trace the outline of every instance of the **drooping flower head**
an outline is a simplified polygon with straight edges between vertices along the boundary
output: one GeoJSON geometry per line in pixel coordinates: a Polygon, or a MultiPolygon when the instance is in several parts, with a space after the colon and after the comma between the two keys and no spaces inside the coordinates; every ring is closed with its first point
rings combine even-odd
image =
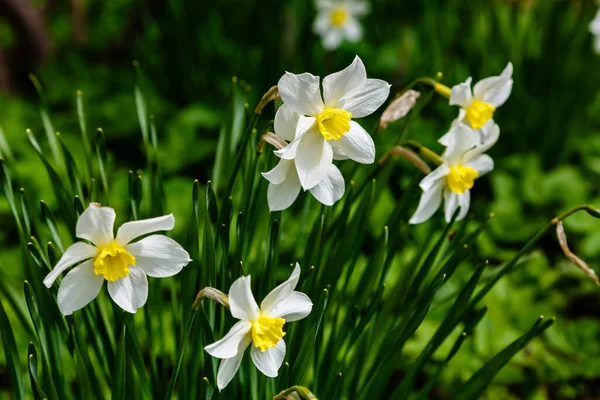
{"type": "Polygon", "coordinates": [[[328,50],[335,50],[345,40],[351,43],[359,41],[362,36],[362,28],[357,18],[368,13],[369,7],[365,1],[357,0],[317,0],[316,5],[318,10],[318,14],[313,27],[315,33],[321,36],[323,47],[328,50]]]}
{"type": "Polygon", "coordinates": [[[598,53],[600,54],[600,10],[598,10],[594,19],[591,23],[589,27],[590,31],[594,36],[594,50],[598,53]]]}
{"type": "Polygon", "coordinates": [[[113,208],[90,205],[79,217],[76,227],[76,236],[92,243],[76,242],[67,249],[52,271],[44,278],[44,284],[49,288],[60,275],[70,267],[75,266],[63,279],[58,291],[57,300],[60,311],[66,316],[82,308],[96,298],[106,279],[109,295],[123,310],[134,313],[146,303],[148,292],[147,276],[161,278],[175,275],[191,261],[189,255],[178,243],[164,235],[154,234],[135,242],[139,237],[156,232],[170,230],[174,227],[175,220],[172,214],[160,217],[124,223],[119,229],[115,238],[113,231],[116,214],[113,208]]]}
{"type": "Polygon", "coordinates": [[[470,203],[470,190],[474,185],[474,181],[479,177],[492,170],[495,164],[490,156],[483,153],[495,144],[498,139],[500,131],[498,125],[494,126],[484,143],[480,143],[478,135],[468,126],[464,124],[456,124],[445,137],[448,142],[448,147],[442,155],[443,163],[429,174],[421,181],[420,186],[423,191],[418,207],[410,220],[411,225],[421,223],[429,219],[439,207],[444,198],[445,218],[449,223],[459,206],[460,210],[456,220],[462,220],[467,214],[470,203]]]}
{"type": "Polygon", "coordinates": [[[275,152],[281,159],[294,160],[300,183],[305,190],[309,190],[321,183],[330,173],[333,160],[351,159],[360,163],[374,163],[375,147],[371,137],[354,119],[370,115],[382,105],[389,95],[390,85],[384,81],[377,79],[367,79],[366,70],[358,55],[351,65],[345,69],[327,76],[323,80],[323,96],[321,96],[319,77],[306,73],[298,75],[287,72],[279,81],[278,86],[283,105],[279,109],[275,118],[275,128],[277,135],[290,142],[286,147],[275,152]]]}
{"type": "Polygon", "coordinates": [[[231,381],[239,368],[246,348],[251,345],[251,358],[256,367],[264,374],[269,377],[276,377],[286,355],[286,346],[283,338],[286,334],[283,329],[286,323],[302,319],[309,315],[312,309],[312,302],[305,294],[294,290],[297,286],[300,274],[300,267],[297,263],[289,279],[271,291],[262,302],[259,308],[252,293],[250,276],[240,277],[232,285],[229,292],[229,302],[232,316],[239,320],[222,339],[204,348],[210,355],[221,360],[217,376],[217,385],[220,391],[231,381]]]}
{"type": "Polygon", "coordinates": [[[510,61],[500,75],[486,78],[476,83],[471,91],[471,86],[472,78],[470,77],[463,83],[453,86],[449,95],[449,101],[450,105],[457,105],[461,107],[457,120],[466,124],[476,130],[481,129],[487,124],[494,125],[493,116],[496,109],[505,103],[511,93],[513,84],[512,75],[514,69],[510,61]]]}

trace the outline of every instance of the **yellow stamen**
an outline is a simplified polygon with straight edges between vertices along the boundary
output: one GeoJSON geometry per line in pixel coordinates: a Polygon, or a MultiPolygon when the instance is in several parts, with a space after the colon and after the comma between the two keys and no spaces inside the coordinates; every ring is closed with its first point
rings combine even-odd
{"type": "Polygon", "coordinates": [[[316,117],[319,130],[326,140],[340,140],[350,129],[350,121],[353,115],[349,112],[341,109],[326,108],[316,117]]]}
{"type": "Polygon", "coordinates": [[[483,127],[493,116],[495,109],[496,108],[489,103],[474,99],[470,105],[466,109],[466,117],[465,117],[473,129],[479,129],[483,127]]]}
{"type": "Polygon", "coordinates": [[[348,18],[349,14],[347,10],[344,8],[339,7],[332,11],[331,16],[331,22],[332,26],[338,28],[344,24],[348,18]]]}
{"type": "Polygon", "coordinates": [[[135,266],[135,257],[128,253],[123,246],[114,241],[109,244],[98,248],[99,252],[94,261],[94,273],[98,275],[102,274],[107,281],[113,282],[128,275],[130,271],[129,266],[135,266]]]}
{"type": "Polygon", "coordinates": [[[460,165],[451,168],[449,173],[447,177],[447,182],[449,189],[458,194],[464,193],[467,189],[471,189],[474,185],[474,181],[479,175],[478,171],[477,171],[471,167],[460,165]]]}
{"type": "Polygon", "coordinates": [[[254,346],[258,348],[263,352],[276,346],[280,339],[286,334],[282,329],[285,322],[284,318],[270,317],[261,314],[259,318],[252,322],[252,337],[254,346]]]}

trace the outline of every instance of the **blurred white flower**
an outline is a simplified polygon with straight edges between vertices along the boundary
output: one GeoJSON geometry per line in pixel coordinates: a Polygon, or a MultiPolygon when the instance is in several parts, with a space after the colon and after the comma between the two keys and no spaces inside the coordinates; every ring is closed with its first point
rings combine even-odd
{"type": "Polygon", "coordinates": [[[251,358],[256,367],[264,374],[269,377],[276,377],[286,355],[286,346],[283,338],[286,334],[283,330],[284,323],[300,320],[309,315],[312,309],[312,303],[308,296],[295,290],[300,276],[300,267],[297,263],[289,279],[271,291],[262,302],[259,308],[251,291],[251,276],[240,277],[232,285],[229,292],[229,299],[230,309],[233,317],[239,320],[222,339],[204,348],[211,356],[222,360],[220,364],[217,376],[217,385],[220,391],[226,387],[233,378],[239,368],[246,348],[252,343],[251,358]]]}
{"type": "Polygon", "coordinates": [[[598,53],[600,54],[600,11],[599,9],[594,19],[591,23],[589,27],[590,31],[594,36],[594,50],[598,53]]]}
{"type": "Polygon", "coordinates": [[[154,234],[133,243],[136,238],[155,232],[170,230],[174,227],[175,220],[172,215],[125,223],[119,228],[115,239],[113,232],[115,212],[112,208],[90,205],[79,217],[76,227],[76,236],[92,243],[76,242],[67,249],[55,267],[44,279],[44,284],[49,288],[63,271],[77,264],[63,279],[58,291],[57,300],[60,311],[65,315],[69,315],[85,306],[98,296],[105,279],[111,298],[123,309],[133,314],[146,303],[148,292],[147,276],[161,278],[175,275],[191,261],[189,255],[178,243],[164,235],[154,234]]]}
{"type": "Polygon", "coordinates": [[[460,207],[460,211],[456,220],[461,220],[466,216],[470,203],[470,190],[474,184],[474,180],[493,169],[494,163],[491,157],[483,153],[495,144],[498,139],[500,131],[499,126],[495,124],[489,135],[482,144],[476,132],[465,124],[456,124],[445,137],[448,142],[448,147],[441,157],[443,161],[441,165],[430,173],[421,181],[420,186],[423,191],[418,207],[409,222],[413,224],[421,223],[429,219],[439,207],[444,197],[445,221],[450,222],[456,210],[460,207]]]}
{"type": "Polygon", "coordinates": [[[509,62],[500,75],[486,78],[476,83],[471,92],[471,86],[472,78],[470,77],[463,83],[453,86],[450,93],[448,93],[450,105],[457,105],[461,107],[457,121],[462,122],[477,130],[485,127],[489,132],[494,125],[493,118],[494,111],[499,107],[504,104],[511,94],[513,83],[512,77],[513,69],[512,63],[509,62]]]}
{"type": "Polygon", "coordinates": [[[351,159],[360,163],[370,164],[374,162],[375,150],[373,139],[353,118],[360,118],[370,115],[384,103],[389,94],[390,86],[387,82],[377,79],[368,79],[364,65],[358,55],[349,67],[323,78],[323,98],[320,91],[319,77],[306,73],[297,75],[287,72],[278,82],[279,93],[284,104],[279,108],[275,118],[275,128],[277,135],[290,142],[286,147],[274,152],[282,159],[295,161],[296,168],[301,186],[306,190],[312,189],[324,180],[332,171],[331,166],[333,160],[351,159]]]}
{"type": "Polygon", "coordinates": [[[344,40],[353,43],[359,41],[362,36],[362,28],[357,18],[368,13],[369,7],[365,1],[357,0],[317,0],[316,4],[318,12],[313,28],[315,33],[321,36],[323,47],[327,50],[336,50],[344,40]]]}

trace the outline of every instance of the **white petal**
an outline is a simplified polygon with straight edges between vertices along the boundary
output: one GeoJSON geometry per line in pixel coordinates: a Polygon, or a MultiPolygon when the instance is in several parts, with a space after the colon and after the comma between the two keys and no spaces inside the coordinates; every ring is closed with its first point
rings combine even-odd
{"type": "Polygon", "coordinates": [[[463,193],[458,195],[458,202],[460,207],[460,211],[458,216],[457,217],[456,221],[459,221],[463,219],[467,214],[469,210],[470,200],[470,190],[467,190],[463,193]]]}
{"type": "Polygon", "coordinates": [[[451,128],[448,134],[449,134],[448,147],[442,155],[442,159],[451,166],[461,163],[464,155],[469,150],[475,147],[479,142],[479,137],[471,127],[461,123],[451,128]]]}
{"type": "Polygon", "coordinates": [[[331,51],[337,49],[340,45],[343,39],[343,32],[339,29],[333,28],[323,35],[322,42],[323,46],[326,50],[331,51]]]}
{"type": "Polygon", "coordinates": [[[370,8],[369,4],[365,1],[361,0],[357,1],[349,1],[345,3],[345,5],[352,14],[358,16],[363,15],[369,12],[370,8]]]}
{"type": "Polygon", "coordinates": [[[147,234],[162,231],[167,231],[173,229],[176,221],[172,213],[168,215],[136,221],[127,222],[120,226],[117,232],[116,242],[122,245],[126,245],[134,239],[147,234]]]}
{"type": "Polygon", "coordinates": [[[124,278],[118,279],[116,282],[107,282],[108,291],[114,302],[124,310],[131,313],[134,313],[146,303],[148,294],[148,285],[146,273],[142,269],[134,267],[130,267],[130,273],[124,278]]]}
{"type": "MultiPolygon", "coordinates": [[[[327,107],[334,108],[343,108],[337,103],[348,94],[352,93],[361,88],[366,84],[367,80],[366,70],[362,61],[357,55],[351,64],[341,71],[330,74],[323,79],[323,96],[327,107]]],[[[345,108],[342,109],[349,111],[345,108]]]]}
{"type": "Polygon", "coordinates": [[[283,363],[286,352],[286,345],[284,340],[280,339],[276,346],[263,352],[258,347],[252,346],[251,351],[251,358],[257,368],[265,375],[272,378],[277,377],[279,369],[283,363]]]}
{"type": "Polygon", "coordinates": [[[331,22],[330,24],[331,19],[330,14],[327,12],[320,12],[316,18],[313,26],[313,30],[316,34],[320,35],[324,35],[330,28],[331,30],[331,22]]]}
{"type": "Polygon", "coordinates": [[[287,280],[272,290],[264,299],[261,303],[261,312],[266,315],[271,315],[271,312],[277,307],[279,303],[287,299],[292,293],[296,287],[300,276],[300,267],[298,263],[296,263],[295,267],[290,276],[287,280]]]}
{"type": "Polygon", "coordinates": [[[471,149],[466,152],[463,157],[463,161],[467,163],[475,159],[485,152],[495,144],[499,138],[500,132],[499,126],[492,121],[492,124],[486,124],[479,132],[483,133],[481,138],[482,142],[478,145],[471,149]]]}
{"type": "Polygon", "coordinates": [[[136,263],[134,268],[140,268],[149,276],[158,278],[169,277],[174,275],[181,271],[191,260],[189,255],[180,244],[168,237],[163,235],[151,235],[139,241],[126,246],[126,250],[136,258],[136,263]]]}
{"type": "Polygon", "coordinates": [[[256,319],[261,315],[257,304],[251,291],[251,276],[242,276],[233,282],[229,291],[229,300],[231,313],[234,318],[248,321],[252,321],[256,319]]]}
{"type": "Polygon", "coordinates": [[[450,105],[458,105],[462,107],[467,107],[471,104],[472,100],[471,85],[472,78],[470,76],[466,81],[460,84],[456,85],[452,87],[449,102],[450,105]]]}
{"type": "Polygon", "coordinates": [[[223,359],[220,364],[217,376],[217,385],[220,391],[226,387],[233,378],[238,370],[244,355],[245,350],[252,340],[251,335],[246,335],[240,343],[238,347],[238,351],[236,356],[232,358],[227,359],[223,359]]]}
{"type": "Polygon", "coordinates": [[[467,163],[465,165],[473,168],[479,172],[479,177],[493,170],[494,166],[494,161],[489,155],[483,154],[474,159],[467,163]]]}
{"type": "Polygon", "coordinates": [[[114,240],[113,232],[114,222],[116,217],[114,209],[107,207],[88,206],[84,212],[80,216],[76,225],[76,236],[82,239],[89,240],[97,246],[103,246],[108,244],[114,240]]]}
{"type": "Polygon", "coordinates": [[[429,219],[440,206],[442,198],[442,192],[445,185],[443,181],[439,181],[423,193],[422,193],[418,207],[408,223],[413,224],[419,224],[429,219]]]}
{"type": "Polygon", "coordinates": [[[295,137],[296,129],[300,115],[292,110],[284,104],[285,105],[280,106],[275,116],[274,123],[274,129],[276,134],[283,139],[288,141],[292,141],[295,137]]]}
{"type": "Polygon", "coordinates": [[[289,160],[293,159],[297,156],[298,146],[304,135],[315,128],[316,117],[309,117],[301,116],[298,121],[295,136],[292,142],[291,142],[284,148],[273,152],[280,158],[289,160]]]}
{"type": "Polygon", "coordinates": [[[389,95],[391,85],[382,80],[376,79],[368,79],[363,86],[345,95],[339,102],[339,107],[352,113],[352,118],[361,118],[369,115],[376,111],[387,99],[389,95]]]}
{"type": "Polygon", "coordinates": [[[43,282],[49,289],[61,273],[70,267],[87,259],[95,257],[98,251],[96,247],[90,245],[83,242],[76,242],[67,249],[52,271],[46,276],[43,282]]]}
{"type": "Polygon", "coordinates": [[[249,335],[252,327],[252,322],[242,320],[236,323],[223,338],[212,344],[205,346],[204,350],[208,352],[213,357],[221,359],[232,358],[238,355],[239,347],[240,343],[244,340],[245,337],[249,335]]]}
{"type": "Polygon", "coordinates": [[[96,275],[94,272],[93,262],[89,260],[74,268],[65,276],[59,288],[57,296],[57,302],[60,310],[63,315],[69,315],[89,304],[92,300],[96,298],[100,291],[104,280],[103,275],[96,275]]]}
{"type": "Polygon", "coordinates": [[[299,179],[294,166],[294,171],[287,180],[279,184],[270,183],[267,192],[267,196],[269,208],[271,212],[284,210],[290,207],[294,202],[300,192],[301,187],[299,179]]]}
{"type": "Polygon", "coordinates": [[[342,27],[347,39],[349,43],[354,43],[358,41],[362,38],[362,28],[359,22],[354,18],[350,17],[346,23],[342,27]]]}
{"type": "Polygon", "coordinates": [[[294,162],[290,160],[284,159],[280,159],[277,165],[271,170],[267,172],[260,174],[272,184],[279,184],[283,182],[287,179],[290,168],[295,168],[294,162]]]}
{"type": "Polygon", "coordinates": [[[309,73],[297,74],[287,72],[279,79],[278,86],[279,93],[284,103],[290,110],[302,115],[307,115],[314,116],[320,113],[324,108],[319,85],[319,77],[313,75],[309,73]]]}
{"type": "Polygon", "coordinates": [[[303,136],[298,145],[298,149],[295,161],[298,174],[302,187],[306,190],[310,189],[320,183],[328,175],[328,168],[331,164],[333,160],[333,151],[331,147],[318,130],[312,129],[303,136]]]}
{"type": "Polygon", "coordinates": [[[489,77],[482,80],[475,84],[473,89],[474,97],[482,101],[490,103],[495,107],[498,107],[505,103],[511,92],[513,83],[512,76],[513,68],[512,63],[509,62],[503,71],[500,76],[489,77]]]}
{"type": "Polygon", "coordinates": [[[450,223],[455,212],[459,206],[459,201],[458,194],[448,189],[444,190],[444,198],[445,218],[447,223],[450,223]]]}
{"type": "Polygon", "coordinates": [[[276,307],[271,312],[270,316],[283,318],[286,322],[291,322],[303,319],[310,314],[313,304],[309,297],[305,294],[297,291],[294,291],[284,300],[278,303],[276,307]]]}
{"type": "Polygon", "coordinates": [[[350,121],[350,130],[336,143],[350,159],[363,164],[370,164],[374,162],[375,156],[375,146],[372,138],[356,121],[350,121]]]}
{"type": "Polygon", "coordinates": [[[448,175],[449,171],[449,167],[445,164],[441,164],[441,165],[427,175],[423,179],[420,183],[420,186],[423,191],[428,191],[442,178],[448,175]]]}
{"type": "Polygon", "coordinates": [[[344,150],[340,147],[339,142],[340,141],[331,140],[333,141],[329,141],[333,151],[333,159],[336,160],[345,160],[350,158],[345,154],[344,150]]]}
{"type": "Polygon", "coordinates": [[[317,185],[310,189],[311,194],[320,202],[325,205],[330,206],[339,200],[343,196],[345,189],[345,184],[343,176],[337,167],[333,163],[329,167],[329,172],[325,179],[317,185]]]}

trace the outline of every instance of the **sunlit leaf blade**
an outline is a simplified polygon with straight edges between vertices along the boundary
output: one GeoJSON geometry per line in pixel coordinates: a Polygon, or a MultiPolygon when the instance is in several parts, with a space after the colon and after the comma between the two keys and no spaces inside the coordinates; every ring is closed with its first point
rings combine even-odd
{"type": "Polygon", "coordinates": [[[40,384],[38,380],[38,361],[37,352],[33,343],[29,343],[28,354],[28,368],[31,385],[34,397],[37,400],[41,400],[49,398],[45,393],[40,384]]]}

